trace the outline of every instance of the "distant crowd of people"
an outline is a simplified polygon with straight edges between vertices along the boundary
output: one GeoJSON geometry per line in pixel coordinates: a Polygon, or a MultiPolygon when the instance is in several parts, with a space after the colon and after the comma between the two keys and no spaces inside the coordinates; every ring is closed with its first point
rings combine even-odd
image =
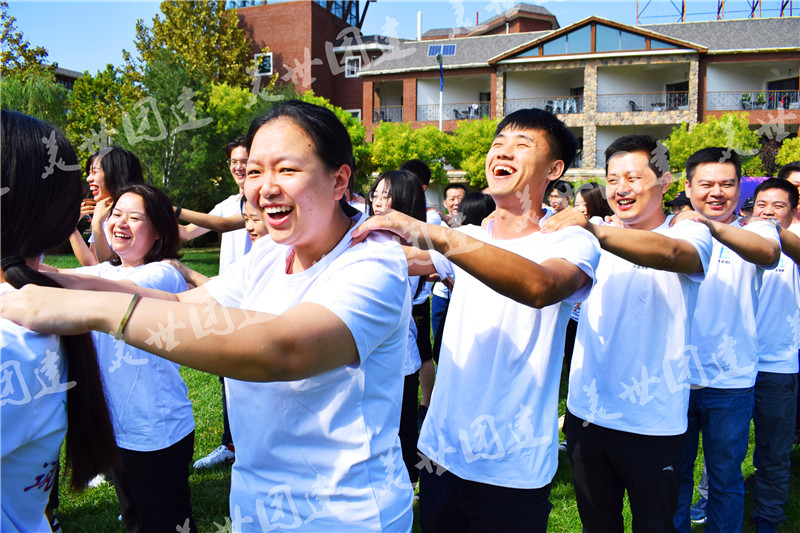
{"type": "Polygon", "coordinates": [[[753,490],[752,520],[757,532],[773,532],[784,519],[791,474],[790,453],[800,434],[797,375],[800,370],[800,162],[791,163],[756,187],[748,213],[740,214],[741,162],[736,152],[721,146],[699,149],[687,160],[685,190],[664,201],[672,182],[666,148],[647,134],[621,136],[606,149],[605,183],[574,185],[563,179],[578,149],[566,125],[548,111],[524,108],[499,122],[485,161],[487,187],[481,192],[453,182],[443,189],[444,210],[425,201],[431,169],[417,158],[379,175],[363,199],[354,192],[355,163],[349,133],[330,110],[299,101],[285,101],[252,123],[248,132],[225,146],[229,169],[239,190],[206,214],[172,205],[165,192],[145,183],[137,156],[117,146],[94,153],[84,167],[91,198],[85,198],[82,170],[67,139],[51,125],[20,113],[2,110],[2,218],[0,306],[2,341],[2,495],[2,531],[46,531],[56,524],[60,452],[64,438],[72,489],[113,482],[125,531],[195,531],[189,482],[196,424],[180,365],[218,375],[222,384],[222,437],[218,447],[192,464],[196,470],[231,462],[230,513],[232,531],[411,531],[416,497],[422,531],[546,531],[560,446],[568,456],[584,532],[622,532],[624,493],[628,493],[634,532],[690,531],[691,522],[703,522],[707,531],[742,531],[745,485],[753,490]],[[180,244],[210,231],[221,231],[219,275],[209,278],[180,262],[180,244]],[[42,254],[68,240],[81,267],[61,270],[43,263],[42,254]],[[751,419],[755,427],[754,478],[746,483],[740,470],[748,450],[751,419]],[[694,507],[694,473],[701,434],[705,472],[694,507]],[[559,390],[563,366],[569,367],[566,414],[559,420],[559,390]],[[76,227],[83,216],[92,222],[88,245],[76,227]]]}

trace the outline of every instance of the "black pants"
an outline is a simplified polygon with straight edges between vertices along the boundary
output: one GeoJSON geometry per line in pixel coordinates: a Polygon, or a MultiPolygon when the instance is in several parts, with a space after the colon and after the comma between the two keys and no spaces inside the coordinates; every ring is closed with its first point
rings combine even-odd
{"type": "Polygon", "coordinates": [[[647,436],[604,428],[584,421],[567,411],[564,429],[567,439],[567,450],[572,464],[577,503],[584,533],[600,532],[605,533],[624,531],[622,512],[624,493],[627,489],[633,520],[633,532],[674,532],[673,519],[678,503],[681,466],[684,449],[685,434],[674,436],[647,436]]]}
{"type": "Polygon", "coordinates": [[[492,532],[503,533],[530,532],[545,533],[552,505],[549,500],[551,485],[536,489],[521,489],[497,486],[462,479],[431,462],[433,466],[432,473],[423,468],[420,472],[420,522],[423,533],[451,532],[456,533],[479,533],[492,532]]]}
{"type": "Polygon", "coordinates": [[[223,432],[221,440],[221,445],[230,446],[233,444],[232,436],[231,434],[227,409],[226,389],[225,388],[224,378],[220,376],[219,379],[222,385],[222,403],[223,425],[223,432]]]}
{"type": "Polygon", "coordinates": [[[410,481],[413,483],[417,481],[419,476],[419,471],[415,465],[420,462],[417,453],[418,434],[417,420],[419,377],[419,371],[405,377],[402,402],[401,407],[401,416],[399,428],[399,435],[403,459],[409,474],[410,481]]]}
{"type": "Polygon", "coordinates": [[[431,329],[431,306],[430,297],[422,303],[413,306],[412,311],[412,316],[417,329],[417,345],[420,355],[421,361],[424,362],[432,359],[432,349],[430,337],[431,329]]]}
{"type": "Polygon", "coordinates": [[[140,452],[119,448],[124,468],[113,471],[114,484],[118,497],[125,530],[130,533],[174,533],[179,525],[182,529],[188,520],[189,531],[197,532],[192,513],[190,491],[188,482],[189,466],[193,453],[194,431],[178,442],[165,449],[148,452],[140,452]]]}

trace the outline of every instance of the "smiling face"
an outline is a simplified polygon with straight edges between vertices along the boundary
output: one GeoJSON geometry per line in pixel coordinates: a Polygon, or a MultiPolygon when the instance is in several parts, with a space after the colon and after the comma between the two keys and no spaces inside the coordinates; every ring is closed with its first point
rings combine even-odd
{"type": "Polygon", "coordinates": [[[552,209],[556,212],[560,212],[569,207],[569,200],[567,196],[562,194],[558,190],[554,188],[549,195],[549,204],[552,209]]]}
{"type": "Polygon", "coordinates": [[[627,228],[651,230],[661,225],[665,219],[662,207],[663,194],[669,187],[671,175],[666,172],[661,178],[657,178],[655,173],[649,165],[649,154],[645,152],[618,152],[608,162],[608,173],[606,183],[606,193],[608,202],[614,212],[627,228]]]}
{"type": "Polygon", "coordinates": [[[454,215],[458,214],[460,205],[466,194],[464,190],[458,187],[448,189],[444,200],[444,204],[450,214],[454,215]]]}
{"type": "Polygon", "coordinates": [[[144,202],[139,195],[132,193],[125,193],[119,198],[108,219],[109,229],[112,236],[111,244],[121,261],[123,267],[132,267],[144,264],[144,258],[158,239],[158,233],[147,215],[144,202]]]}
{"type": "Polygon", "coordinates": [[[787,228],[792,224],[794,216],[798,210],[792,210],[789,195],[786,191],[778,188],[770,188],[759,192],[755,199],[753,215],[764,218],[777,220],[783,228],[787,228]]]}
{"type": "Polygon", "coordinates": [[[499,207],[514,211],[528,211],[539,209],[547,182],[559,178],[565,166],[562,161],[552,159],[545,134],[539,130],[527,129],[507,129],[500,132],[494,139],[486,158],[485,170],[490,193],[499,207]]]}
{"type": "Polygon", "coordinates": [[[316,153],[311,139],[292,119],[278,118],[264,124],[254,136],[248,160],[245,194],[249,203],[260,207],[262,216],[272,238],[277,243],[294,246],[298,256],[313,258],[330,250],[331,243],[326,240],[337,210],[341,211],[338,202],[347,186],[349,178],[349,168],[346,164],[334,170],[327,168],[316,153]]]}
{"type": "Polygon", "coordinates": [[[243,188],[246,177],[246,166],[248,158],[248,152],[246,148],[242,146],[236,146],[231,152],[229,160],[229,166],[231,174],[240,190],[244,189],[243,188]]]}
{"type": "Polygon", "coordinates": [[[573,203],[574,208],[581,212],[586,218],[590,218],[589,217],[587,206],[585,202],[581,193],[576,193],[574,200],[574,205],[573,203]]]}
{"type": "Polygon", "coordinates": [[[101,158],[98,156],[93,159],[89,174],[86,179],[89,184],[90,191],[95,201],[99,201],[110,197],[111,193],[106,186],[105,174],[101,165],[101,158]]]}
{"type": "Polygon", "coordinates": [[[735,219],[735,211],[739,198],[740,185],[734,165],[730,163],[701,163],[696,167],[691,181],[687,179],[686,186],[686,194],[690,199],[694,210],[702,214],[708,219],[722,223],[729,223],[735,219]]]}
{"type": "Polygon", "coordinates": [[[242,215],[246,229],[252,242],[254,242],[269,233],[266,225],[262,219],[259,211],[248,202],[246,200],[243,207],[242,215]]]}
{"type": "Polygon", "coordinates": [[[374,214],[381,214],[392,208],[392,201],[389,189],[390,189],[390,185],[387,179],[382,179],[377,185],[370,198],[374,214]]]}

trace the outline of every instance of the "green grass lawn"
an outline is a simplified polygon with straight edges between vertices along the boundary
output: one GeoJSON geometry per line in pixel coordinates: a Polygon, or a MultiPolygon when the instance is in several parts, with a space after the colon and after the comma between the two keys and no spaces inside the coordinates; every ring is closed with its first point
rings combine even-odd
{"type": "MultiPolygon", "coordinates": [[[[119,509],[113,488],[107,485],[77,494],[68,491],[68,480],[62,480],[60,487],[60,521],[64,532],[107,532],[124,531],[118,519],[119,509]]],[[[217,377],[191,369],[183,368],[181,372],[187,384],[196,422],[194,459],[201,458],[219,445],[222,431],[220,385],[217,377]]],[[[228,496],[230,484],[230,466],[225,466],[214,469],[195,471],[190,474],[193,509],[199,532],[218,532],[224,526],[228,512],[228,496]]],[[[581,531],[572,482],[570,465],[565,453],[560,453],[558,471],[553,481],[551,496],[553,506],[547,531],[570,533],[581,531]]],[[[787,520],[778,531],[800,533],[800,448],[795,447],[792,454],[792,481],[786,513],[787,520]]],[[[186,264],[208,276],[216,275],[218,263],[218,248],[186,249],[183,259],[186,264]]],[[[78,266],[73,256],[47,256],[45,262],[64,268],[78,266]]],[[[747,493],[743,532],[749,533],[754,531],[750,517],[751,498],[747,493]]],[[[564,413],[566,406],[567,369],[562,372],[560,414],[564,413]]],[[[746,478],[753,473],[752,458],[752,434],[751,430],[751,447],[742,469],[746,478]]],[[[695,470],[695,480],[700,481],[702,449],[695,470]]],[[[625,512],[626,530],[630,530],[631,516],[626,503],[625,512]]],[[[694,525],[691,531],[700,533],[704,529],[702,525],[694,525]]],[[[420,530],[415,520],[415,532],[420,530]]]]}

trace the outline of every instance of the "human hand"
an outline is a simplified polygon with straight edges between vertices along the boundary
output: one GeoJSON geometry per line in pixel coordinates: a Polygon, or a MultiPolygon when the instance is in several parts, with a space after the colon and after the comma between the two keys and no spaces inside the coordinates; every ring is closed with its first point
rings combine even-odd
{"type": "Polygon", "coordinates": [[[560,212],[556,213],[539,225],[543,233],[551,233],[570,226],[579,226],[592,232],[592,226],[585,217],[582,212],[572,207],[568,207],[560,212]]]}
{"type": "Polygon", "coordinates": [[[427,224],[397,211],[389,210],[382,214],[372,216],[354,230],[351,234],[354,245],[363,241],[370,232],[377,231],[388,231],[396,235],[406,244],[425,250],[432,248],[427,233],[427,224]]]}
{"type": "Polygon", "coordinates": [[[94,208],[93,215],[93,224],[100,224],[107,219],[110,213],[113,202],[113,198],[107,198],[97,202],[94,208]]]}
{"type": "Polygon", "coordinates": [[[93,216],[96,203],[95,199],[84,199],[81,203],[80,212],[80,216],[82,217],[86,216],[91,217],[93,216]]]}

